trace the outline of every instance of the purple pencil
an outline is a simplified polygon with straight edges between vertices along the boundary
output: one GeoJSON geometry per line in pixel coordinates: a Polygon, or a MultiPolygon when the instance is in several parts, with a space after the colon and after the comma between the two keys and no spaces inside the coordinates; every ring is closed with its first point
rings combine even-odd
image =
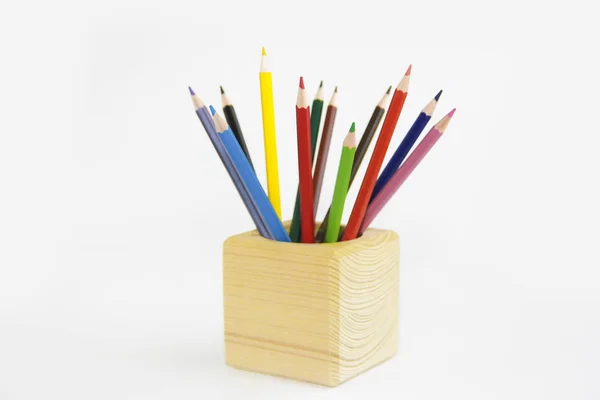
{"type": "Polygon", "coordinates": [[[371,223],[395,193],[406,180],[427,154],[443,134],[449,123],[456,109],[453,109],[436,124],[416,147],[387,183],[369,205],[366,212],[359,232],[362,233],[369,227],[371,223]]]}
{"type": "Polygon", "coordinates": [[[189,86],[189,90],[196,113],[208,136],[224,166],[240,196],[261,236],[270,239],[275,239],[274,235],[267,227],[260,214],[256,205],[249,194],[247,188],[242,181],[239,173],[219,137],[215,125],[214,121],[207,107],[193,90],[189,86]]]}

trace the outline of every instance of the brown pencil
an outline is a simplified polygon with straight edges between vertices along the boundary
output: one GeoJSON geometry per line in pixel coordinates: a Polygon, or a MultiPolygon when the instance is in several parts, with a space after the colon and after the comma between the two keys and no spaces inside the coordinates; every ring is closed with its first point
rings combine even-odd
{"type": "Polygon", "coordinates": [[[314,216],[316,217],[323,181],[333,130],[337,111],[337,87],[336,87],[329,103],[327,110],[322,132],[316,164],[313,176],[314,210],[314,216]]]}

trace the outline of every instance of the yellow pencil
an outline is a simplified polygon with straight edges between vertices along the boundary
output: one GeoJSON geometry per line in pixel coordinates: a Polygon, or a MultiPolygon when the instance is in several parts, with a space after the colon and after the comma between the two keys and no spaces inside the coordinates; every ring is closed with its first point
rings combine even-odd
{"type": "Polygon", "coordinates": [[[264,140],[268,193],[269,200],[281,220],[280,189],[279,184],[276,139],[273,93],[272,88],[272,75],[268,68],[267,63],[266,52],[263,46],[260,73],[260,85],[262,113],[264,140]]]}

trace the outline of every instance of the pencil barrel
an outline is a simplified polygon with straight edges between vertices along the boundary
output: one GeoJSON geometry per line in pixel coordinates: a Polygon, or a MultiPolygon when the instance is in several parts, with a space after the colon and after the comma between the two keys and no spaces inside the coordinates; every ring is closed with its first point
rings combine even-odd
{"type": "Polygon", "coordinates": [[[311,161],[314,163],[316,148],[318,141],[318,136],[320,125],[323,108],[323,102],[324,101],[320,100],[313,101],[310,113],[311,135],[311,152],[312,150],[311,161]]]}
{"type": "Polygon", "coordinates": [[[315,218],[317,213],[326,167],[331,141],[333,129],[337,113],[337,107],[328,107],[323,127],[323,133],[320,141],[318,154],[314,171],[313,185],[314,199],[314,212],[315,218]]]}
{"type": "Polygon", "coordinates": [[[376,107],[371,116],[357,147],[351,172],[350,187],[354,180],[370,146],[377,130],[385,113],[384,109],[380,107],[376,107]]]}
{"type": "Polygon", "coordinates": [[[281,219],[280,188],[279,184],[278,161],[276,139],[274,104],[271,73],[264,73],[260,72],[261,101],[264,139],[265,159],[267,178],[267,184],[268,196],[279,218],[281,219]]]}
{"type": "Polygon", "coordinates": [[[301,227],[300,222],[300,198],[299,189],[297,189],[292,220],[289,232],[290,240],[295,243],[300,242],[301,227]]]}

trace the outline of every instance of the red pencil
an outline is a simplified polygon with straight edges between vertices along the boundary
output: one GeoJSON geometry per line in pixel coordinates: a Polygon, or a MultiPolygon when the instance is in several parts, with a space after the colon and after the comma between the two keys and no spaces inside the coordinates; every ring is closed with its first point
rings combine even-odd
{"type": "Polygon", "coordinates": [[[309,102],[306,96],[304,82],[302,76],[300,78],[296,109],[297,138],[298,150],[299,189],[300,203],[300,221],[301,243],[314,243],[314,213],[312,166],[311,132],[310,119],[310,111],[309,102]]]}
{"type": "Polygon", "coordinates": [[[377,141],[364,177],[350,217],[341,240],[344,241],[355,239],[358,234],[378,176],[398,120],[407,96],[412,65],[410,65],[397,87],[395,91],[385,118],[377,141]]]}

